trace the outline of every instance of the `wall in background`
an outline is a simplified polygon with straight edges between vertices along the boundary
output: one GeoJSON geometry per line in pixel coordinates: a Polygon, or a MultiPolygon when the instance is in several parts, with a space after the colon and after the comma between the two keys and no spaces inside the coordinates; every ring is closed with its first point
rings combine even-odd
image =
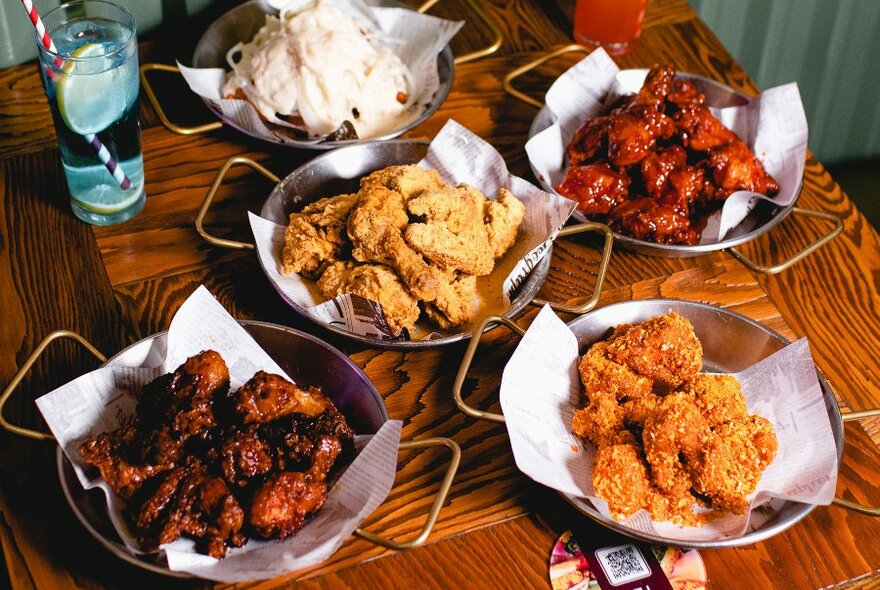
{"type": "Polygon", "coordinates": [[[828,163],[880,156],[880,19],[880,0],[689,0],[700,15],[759,86],[765,88],[793,81],[798,83],[810,127],[810,147],[822,161],[828,163]]]}

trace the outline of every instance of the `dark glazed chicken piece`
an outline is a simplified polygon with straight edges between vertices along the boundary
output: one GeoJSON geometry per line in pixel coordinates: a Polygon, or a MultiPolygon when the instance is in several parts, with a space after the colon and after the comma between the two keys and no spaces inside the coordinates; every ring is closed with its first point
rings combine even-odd
{"type": "Polygon", "coordinates": [[[662,198],[668,190],[668,180],[671,172],[686,165],[687,154],[681,146],[672,146],[665,149],[660,149],[646,155],[644,159],[639,164],[647,194],[656,199],[662,198]]]}
{"type": "Polygon", "coordinates": [[[672,106],[680,108],[692,104],[703,104],[705,99],[704,95],[698,91],[694,83],[688,80],[679,79],[675,79],[668,94],[666,95],[666,99],[672,106]]]}
{"type": "Polygon", "coordinates": [[[655,66],[649,71],[641,88],[634,98],[634,103],[639,104],[650,105],[659,110],[662,110],[666,98],[672,87],[675,74],[675,70],[669,65],[663,66],[655,66]]]}
{"type": "Polygon", "coordinates": [[[572,167],[590,163],[597,159],[607,157],[607,145],[609,117],[605,116],[590,118],[578,129],[567,147],[566,153],[568,158],[568,164],[572,167]]]}
{"type": "Polygon", "coordinates": [[[739,139],[726,145],[711,150],[708,160],[707,165],[711,171],[712,177],[717,186],[714,196],[716,200],[723,200],[727,198],[734,192],[740,190],[747,190],[770,196],[776,195],[779,191],[779,186],[775,179],[767,173],[759,160],[739,139]]]}
{"type": "Polygon", "coordinates": [[[194,457],[188,457],[186,466],[177,468],[169,473],[153,495],[145,501],[138,514],[137,523],[142,533],[142,542],[149,546],[170,543],[184,535],[193,538],[208,555],[217,558],[224,557],[228,547],[237,547],[243,545],[246,539],[241,530],[244,523],[244,511],[222,478],[208,474],[200,460],[194,457]]]}
{"type": "Polygon", "coordinates": [[[158,464],[145,463],[141,455],[141,445],[139,432],[135,426],[129,424],[109,433],[102,433],[84,442],[80,447],[83,463],[97,468],[103,478],[114,492],[122,498],[127,499],[140,489],[147,480],[172,468],[174,463],[158,464]]]}
{"type": "Polygon", "coordinates": [[[179,368],[172,373],[159,377],[144,387],[139,398],[137,412],[146,430],[161,424],[170,424],[171,428],[183,441],[193,436],[206,439],[216,424],[212,406],[214,398],[225,395],[229,386],[229,371],[219,352],[208,350],[187,359],[179,368]]]}
{"type": "Polygon", "coordinates": [[[707,151],[712,148],[724,145],[738,139],[736,135],[715,118],[708,108],[698,103],[691,103],[684,106],[673,115],[673,119],[678,127],[682,142],[684,146],[696,151],[707,151]]]}
{"type": "Polygon", "coordinates": [[[282,471],[311,471],[316,474],[328,474],[338,459],[345,461],[353,455],[354,447],[354,432],[348,425],[343,415],[334,407],[314,418],[297,415],[293,415],[264,426],[261,433],[273,447],[278,469],[282,471]],[[334,439],[336,443],[329,442],[324,439],[334,439]]]}
{"type": "Polygon", "coordinates": [[[578,202],[578,210],[590,215],[605,215],[616,205],[624,200],[627,196],[630,179],[625,170],[621,169],[614,171],[605,162],[587,165],[570,167],[563,182],[557,185],[556,189],[560,194],[578,202]]]}
{"type": "Polygon", "coordinates": [[[316,416],[327,410],[330,403],[317,387],[302,389],[281,376],[259,371],[234,394],[235,408],[244,424],[267,423],[293,413],[316,416]]]}
{"type": "Polygon", "coordinates": [[[272,470],[275,463],[271,445],[259,437],[257,428],[252,426],[242,430],[232,432],[223,442],[219,455],[220,468],[227,483],[236,487],[246,487],[254,478],[266,475],[272,470]]]}
{"type": "Polygon", "coordinates": [[[614,166],[627,166],[639,163],[650,150],[654,149],[658,139],[666,139],[672,136],[675,131],[675,126],[671,119],[652,106],[641,104],[634,104],[614,111],[609,115],[608,138],[608,159],[614,166]]]}
{"type": "Polygon", "coordinates": [[[610,215],[612,229],[621,233],[637,239],[659,243],[682,244],[699,244],[700,232],[692,228],[688,217],[676,211],[673,207],[661,204],[649,197],[636,197],[619,205],[613,209],[610,215]]]}
{"type": "Polygon", "coordinates": [[[266,538],[286,538],[298,532],[302,527],[306,518],[323,506],[327,495],[327,487],[323,478],[313,476],[307,473],[287,471],[271,475],[255,492],[248,512],[248,523],[257,535],[266,538]]]}

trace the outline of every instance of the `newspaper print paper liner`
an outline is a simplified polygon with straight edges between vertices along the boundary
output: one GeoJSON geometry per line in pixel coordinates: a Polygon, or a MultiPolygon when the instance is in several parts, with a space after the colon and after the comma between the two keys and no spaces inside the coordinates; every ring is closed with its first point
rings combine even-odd
{"type": "MultiPolygon", "coordinates": [[[[722,209],[709,217],[701,238],[701,244],[717,243],[747,216],[760,200],[768,201],[782,208],[794,202],[799,193],[805,165],[808,131],[806,118],[796,82],[765,90],[746,105],[709,109],[727,127],[737,134],[762,162],[765,168],[780,184],[780,192],[772,198],[749,191],[737,191],[726,200],[722,209]]],[[[617,96],[638,92],[644,79],[631,76],[618,76],[621,70],[601,47],[570,68],[555,81],[546,94],[546,103],[554,123],[527,141],[525,148],[531,164],[545,187],[554,187],[564,179],[567,166],[565,155],[566,148],[574,134],[587,118],[603,114],[617,96]]]]}
{"type": "MultiPolygon", "coordinates": [[[[401,129],[418,117],[428,108],[440,86],[440,81],[437,66],[437,56],[463,26],[464,21],[450,21],[419,13],[411,9],[369,6],[360,0],[332,0],[342,11],[354,17],[378,35],[378,40],[390,48],[409,69],[413,77],[415,98],[410,117],[399,122],[401,129]]],[[[191,90],[209,102],[226,117],[251,134],[270,141],[284,143],[317,143],[326,139],[328,135],[293,138],[274,127],[280,126],[303,130],[303,127],[274,122],[268,126],[249,101],[223,98],[222,90],[229,70],[218,68],[193,68],[183,65],[178,60],[177,65],[191,90]]]]}
{"type": "MultiPolygon", "coordinates": [[[[543,257],[556,235],[575,207],[574,202],[558,195],[553,195],[510,173],[501,155],[488,143],[455,121],[449,120],[428,147],[427,156],[417,165],[436,170],[447,184],[466,183],[476,187],[491,199],[495,198],[500,187],[507,188],[526,205],[526,212],[515,245],[497,262],[492,274],[477,280],[487,280],[498,272],[501,261],[514,256],[518,261],[503,283],[503,298],[508,305],[515,290],[543,257]]],[[[393,341],[378,304],[362,305],[363,298],[344,295],[328,301],[318,292],[314,282],[298,276],[282,274],[280,266],[284,244],[285,227],[249,212],[249,219],[260,261],[268,277],[276,288],[318,320],[325,323],[343,323],[349,332],[393,341]]],[[[426,339],[442,335],[432,332],[426,339]]]]}
{"type": "MultiPolygon", "coordinates": [[[[230,389],[234,391],[261,369],[288,377],[278,365],[226,311],[204,286],[200,286],[177,311],[169,328],[165,361],[158,367],[129,367],[108,365],[91,372],[39,398],[36,403],[85,489],[101,488],[107,499],[109,516],[119,536],[133,554],[144,553],[122,516],[124,502],[113,493],[103,480],[83,465],[78,446],[90,436],[117,428],[134,414],[137,391],[155,377],[174,370],[190,356],[208,348],[219,352],[230,369],[230,389]]],[[[342,543],[387,496],[394,481],[401,426],[400,421],[387,421],[374,436],[357,436],[358,455],[335,482],[322,509],[294,536],[282,541],[249,540],[243,547],[229,549],[227,557],[221,560],[197,553],[193,540],[183,538],[160,547],[166,558],[170,569],[217,581],[234,582],[273,577],[319,563],[334,553],[342,543]]]]}
{"type": "MultiPolygon", "coordinates": [[[[668,522],[654,522],[644,509],[620,523],[630,528],[678,542],[715,540],[743,535],[748,529],[753,510],[775,499],[822,505],[830,504],[834,496],[837,474],[837,452],[821,389],[806,339],[801,339],[735,375],[741,384],[750,414],[758,413],[772,423],[780,445],[772,463],[767,467],[750,499],[750,510],[742,515],[729,514],[702,527],[681,527],[668,522]]],[[[606,519],[613,520],[604,501],[595,497],[592,485],[592,466],[595,447],[573,435],[570,427],[574,411],[585,404],[578,372],[579,354],[576,336],[546,305],[531,325],[504,369],[501,385],[500,399],[517,467],[532,479],[565,494],[588,499],[606,519]]],[[[763,518],[758,509],[754,517],[763,518]]]]}

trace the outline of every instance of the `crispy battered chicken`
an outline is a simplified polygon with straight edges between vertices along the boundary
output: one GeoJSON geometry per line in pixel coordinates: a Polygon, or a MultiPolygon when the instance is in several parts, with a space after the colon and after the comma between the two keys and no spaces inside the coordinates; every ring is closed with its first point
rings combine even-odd
{"type": "Polygon", "coordinates": [[[357,197],[353,194],[344,194],[333,197],[321,199],[290,215],[289,224],[285,232],[285,243],[282,260],[282,269],[285,274],[299,273],[308,278],[318,278],[325,265],[339,259],[348,241],[346,223],[357,197]]]}
{"type": "Polygon", "coordinates": [[[610,342],[598,342],[592,346],[582,358],[579,364],[579,373],[587,394],[592,399],[592,395],[602,393],[612,395],[617,399],[628,398],[639,398],[649,395],[652,391],[653,383],[650,378],[640,375],[628,366],[611,359],[608,352],[610,342]]]}
{"type": "Polygon", "coordinates": [[[432,321],[442,329],[450,329],[468,323],[474,316],[477,277],[472,275],[463,275],[453,276],[458,273],[450,273],[438,289],[437,298],[431,303],[425,304],[425,312],[432,321]]]}
{"type": "Polygon", "coordinates": [[[390,267],[380,264],[356,263],[348,261],[333,263],[325,270],[318,282],[318,287],[324,296],[331,299],[339,295],[348,293],[360,296],[380,304],[386,321],[395,335],[400,334],[403,329],[413,326],[419,317],[418,299],[410,293],[397,275],[390,267]]]}
{"type": "Polygon", "coordinates": [[[594,461],[592,481],[596,494],[608,503],[610,512],[615,519],[627,518],[644,507],[653,493],[651,482],[645,466],[641,449],[633,444],[614,444],[599,448],[594,461]]]}

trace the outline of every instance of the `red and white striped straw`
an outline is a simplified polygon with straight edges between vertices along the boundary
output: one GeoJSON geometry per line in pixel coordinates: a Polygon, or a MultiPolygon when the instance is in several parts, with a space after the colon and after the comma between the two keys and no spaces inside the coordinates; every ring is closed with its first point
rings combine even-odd
{"type": "MultiPolygon", "coordinates": [[[[128,190],[132,183],[106,147],[95,134],[84,134],[84,139],[97,153],[98,157],[123,190],[128,190]]],[[[42,21],[31,0],[21,0],[43,46],[56,55],[54,65],[59,68],[64,64],[54,43],[51,39],[42,21]]],[[[47,67],[46,71],[49,78],[53,80],[56,74],[52,69],[47,67]]]]}

